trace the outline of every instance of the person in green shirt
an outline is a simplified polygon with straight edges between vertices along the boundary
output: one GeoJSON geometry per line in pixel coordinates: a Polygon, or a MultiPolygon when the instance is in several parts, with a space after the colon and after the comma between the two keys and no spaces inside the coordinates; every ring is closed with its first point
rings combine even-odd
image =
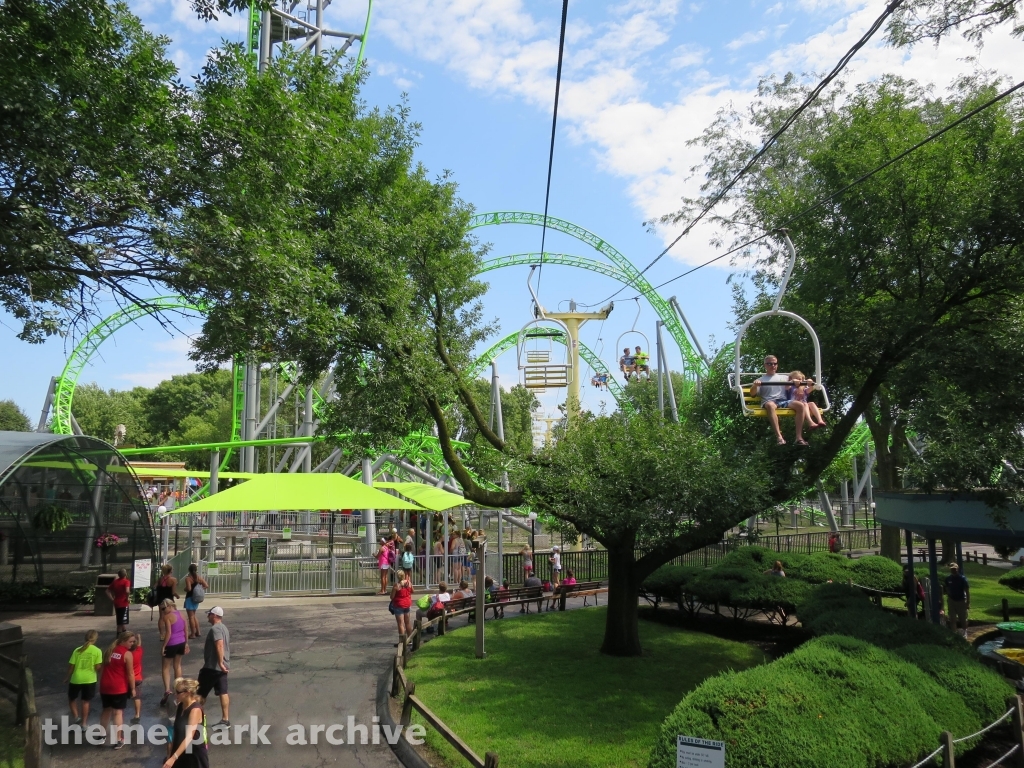
{"type": "Polygon", "coordinates": [[[90,629],[85,636],[85,643],[73,651],[64,682],[69,684],[68,691],[69,707],[75,723],[81,725],[84,731],[87,725],[91,699],[95,696],[98,673],[102,665],[102,653],[95,644],[98,638],[98,632],[90,629]],[[78,698],[81,698],[81,716],[79,712],[78,698]]]}
{"type": "Polygon", "coordinates": [[[644,373],[649,379],[650,377],[649,354],[643,351],[639,345],[635,347],[634,359],[638,378],[644,373]]]}

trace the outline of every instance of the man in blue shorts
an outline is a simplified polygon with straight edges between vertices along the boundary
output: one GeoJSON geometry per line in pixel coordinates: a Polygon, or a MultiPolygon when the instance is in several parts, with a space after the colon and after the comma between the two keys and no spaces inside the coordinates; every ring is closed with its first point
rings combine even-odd
{"type": "Polygon", "coordinates": [[[777,411],[780,408],[790,408],[794,413],[796,445],[805,447],[807,443],[803,438],[802,433],[805,417],[806,403],[789,399],[789,374],[779,374],[777,357],[768,354],[764,360],[766,374],[753,382],[750,391],[753,396],[760,396],[762,409],[764,408],[779,445],[787,443],[781,434],[777,411]]]}
{"type": "Polygon", "coordinates": [[[620,366],[620,370],[624,375],[625,380],[628,382],[631,374],[636,372],[636,368],[635,359],[628,347],[623,350],[623,354],[620,358],[619,362],[620,366]]]}

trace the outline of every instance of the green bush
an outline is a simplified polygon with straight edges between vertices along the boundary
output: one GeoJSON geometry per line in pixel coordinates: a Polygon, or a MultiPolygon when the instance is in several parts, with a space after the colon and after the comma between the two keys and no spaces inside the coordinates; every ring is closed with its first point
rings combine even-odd
{"type": "Polygon", "coordinates": [[[856,584],[878,590],[903,593],[903,566],[886,557],[871,555],[852,561],[851,576],[856,584]]]}
{"type": "Polygon", "coordinates": [[[91,602],[95,587],[59,586],[41,586],[36,583],[19,583],[0,585],[0,603],[7,604],[47,603],[54,604],[86,604],[91,602]]]}
{"type": "Polygon", "coordinates": [[[718,604],[725,605],[730,604],[733,591],[736,587],[761,576],[760,572],[749,568],[720,566],[705,571],[694,578],[687,586],[687,592],[706,605],[718,604]]]}
{"type": "Polygon", "coordinates": [[[759,575],[744,583],[738,584],[730,591],[730,604],[740,607],[768,611],[772,611],[781,608],[788,614],[792,613],[813,586],[795,579],[774,577],[769,575],[759,575]]]}
{"type": "Polygon", "coordinates": [[[821,584],[829,581],[845,583],[852,575],[852,560],[842,555],[825,552],[817,552],[804,556],[787,569],[787,576],[800,579],[815,584],[821,584]]]}
{"type": "Polygon", "coordinates": [[[1000,577],[999,582],[1002,585],[1019,592],[1024,592],[1024,568],[1015,568],[1000,577]]]}
{"type": "Polygon", "coordinates": [[[924,644],[943,647],[964,653],[972,653],[969,644],[962,638],[937,625],[889,613],[873,605],[863,592],[845,585],[833,583],[818,586],[811,591],[803,602],[798,605],[796,611],[804,627],[817,635],[840,634],[857,638],[890,650],[909,645],[924,644]]]}
{"type": "Polygon", "coordinates": [[[684,698],[664,723],[650,760],[649,768],[670,768],[675,765],[676,736],[680,734],[725,741],[730,768],[818,768],[832,765],[847,768],[877,768],[906,765],[935,748],[941,730],[951,730],[957,737],[977,730],[984,722],[956,692],[944,689],[934,677],[897,655],[853,638],[831,636],[814,639],[777,662],[738,673],[728,673],[708,680],[684,698]]]}
{"type": "Polygon", "coordinates": [[[775,560],[781,559],[777,552],[761,546],[744,546],[729,553],[715,566],[710,570],[715,571],[722,569],[730,571],[739,570],[759,574],[771,568],[775,560]]]}
{"type": "Polygon", "coordinates": [[[1005,712],[1007,700],[1014,692],[1012,688],[1000,675],[979,663],[975,658],[943,648],[938,648],[933,645],[909,645],[895,650],[898,655],[917,666],[930,675],[945,689],[953,692],[986,724],[995,720],[1005,712]]]}
{"type": "Polygon", "coordinates": [[[659,568],[643,582],[642,589],[646,592],[668,600],[674,601],[678,600],[681,589],[685,587],[695,578],[705,572],[704,568],[690,566],[670,565],[664,565],[659,568]]]}

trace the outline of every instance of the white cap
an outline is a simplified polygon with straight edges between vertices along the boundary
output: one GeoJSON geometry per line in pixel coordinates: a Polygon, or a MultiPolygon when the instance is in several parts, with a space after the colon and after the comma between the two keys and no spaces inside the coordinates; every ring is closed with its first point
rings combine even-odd
{"type": "Polygon", "coordinates": [[[223,609],[219,606],[215,606],[206,613],[209,615],[211,614],[219,617],[223,617],[224,613],[223,609]]]}

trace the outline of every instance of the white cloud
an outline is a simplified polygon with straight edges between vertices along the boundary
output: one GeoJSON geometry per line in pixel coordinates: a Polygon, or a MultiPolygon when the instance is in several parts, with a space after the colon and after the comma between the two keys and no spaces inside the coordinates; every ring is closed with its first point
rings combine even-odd
{"type": "Polygon", "coordinates": [[[192,337],[181,335],[152,343],[149,347],[158,353],[155,360],[150,360],[145,366],[144,370],[136,370],[118,374],[115,378],[135,386],[153,387],[175,375],[195,372],[195,363],[188,358],[188,354],[192,347],[192,337]]]}
{"type": "MultiPolygon", "coordinates": [[[[836,21],[801,42],[783,45],[741,71],[707,71],[714,52],[691,42],[662,50],[672,38],[680,4],[677,0],[636,0],[610,9],[604,21],[573,21],[563,76],[560,121],[572,141],[593,146],[600,167],[623,180],[643,220],[651,220],[678,208],[680,196],[697,194],[703,179],[690,171],[702,160],[703,149],[688,145],[729,104],[740,110],[755,97],[758,78],[771,74],[825,72],[861,36],[878,14],[878,6],[865,0],[798,0],[798,7],[836,21]],[[649,96],[665,73],[688,68],[685,85],[673,96],[656,101],[649,96]]],[[[397,0],[383,9],[375,28],[408,53],[443,66],[474,88],[519,99],[544,113],[550,111],[557,54],[558,17],[534,18],[520,0],[397,0]]],[[[922,45],[910,51],[890,48],[876,40],[857,55],[846,75],[851,82],[862,82],[890,71],[945,87],[958,73],[975,67],[963,60],[977,53],[972,44],[951,38],[938,47],[922,45]]],[[[713,250],[706,244],[716,233],[713,225],[701,225],[673,253],[674,258],[691,263],[704,260],[713,250]]],[[[983,62],[1004,67],[1019,59],[1019,44],[1002,33],[994,33],[985,46],[983,62]]],[[[744,33],[722,46],[732,52],[785,32],[786,24],[744,33]]],[[[662,234],[668,242],[675,234],[667,227],[662,234]]],[[[779,3],[767,11],[782,10],[779,3]]]]}
{"type": "Polygon", "coordinates": [[[730,41],[725,47],[731,51],[735,51],[743,47],[762,41],[768,36],[768,29],[761,30],[748,32],[730,41]]]}

